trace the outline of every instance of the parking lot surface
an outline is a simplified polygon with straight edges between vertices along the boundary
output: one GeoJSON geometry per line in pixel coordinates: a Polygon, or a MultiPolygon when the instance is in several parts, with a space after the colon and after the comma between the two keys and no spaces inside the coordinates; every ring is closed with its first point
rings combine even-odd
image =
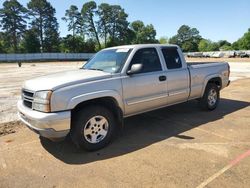
{"type": "Polygon", "coordinates": [[[41,138],[22,125],[15,133],[0,137],[0,187],[246,187],[250,187],[250,105],[250,92],[249,88],[250,82],[248,69],[249,65],[236,66],[232,65],[231,76],[235,78],[231,85],[221,92],[221,101],[218,108],[211,112],[201,111],[196,100],[125,119],[124,132],[109,146],[97,152],[87,152],[76,149],[69,139],[59,143],[54,143],[41,138]]]}
{"type": "Polygon", "coordinates": [[[17,101],[20,97],[21,89],[23,82],[34,77],[57,72],[68,70],[79,68],[84,63],[80,62],[53,62],[49,63],[23,63],[21,68],[16,63],[12,63],[6,64],[0,63],[0,113],[1,111],[0,120],[0,127],[2,122],[3,123],[17,120],[16,109],[16,105],[17,101]]]}

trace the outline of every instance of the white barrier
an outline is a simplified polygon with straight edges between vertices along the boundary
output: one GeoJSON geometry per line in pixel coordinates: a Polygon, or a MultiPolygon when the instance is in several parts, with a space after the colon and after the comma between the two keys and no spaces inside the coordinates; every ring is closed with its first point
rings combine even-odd
{"type": "Polygon", "coordinates": [[[213,57],[217,58],[228,57],[241,57],[243,55],[248,55],[246,56],[250,57],[250,50],[242,50],[238,51],[219,51],[203,52],[192,52],[184,53],[185,56],[190,57],[213,57]]]}
{"type": "Polygon", "coordinates": [[[33,61],[52,61],[57,60],[55,61],[72,60],[87,60],[91,58],[94,54],[95,53],[34,53],[32,54],[0,54],[0,62],[15,62],[22,61],[20,62],[33,61]]]}

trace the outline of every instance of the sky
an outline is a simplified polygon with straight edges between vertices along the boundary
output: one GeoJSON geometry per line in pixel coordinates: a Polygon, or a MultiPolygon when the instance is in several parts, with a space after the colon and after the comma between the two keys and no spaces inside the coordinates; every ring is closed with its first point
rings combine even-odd
{"type": "MultiPolygon", "coordinates": [[[[184,24],[197,28],[200,32],[200,34],[203,38],[210,39],[214,41],[222,40],[228,40],[229,42],[233,42],[240,38],[250,27],[250,0],[96,0],[96,4],[104,3],[117,4],[124,8],[126,13],[128,13],[128,21],[142,20],[146,24],[153,24],[157,32],[157,38],[162,37],[166,37],[170,38],[171,36],[175,35],[179,27],[184,24]]],[[[66,10],[72,5],[76,5],[80,9],[86,1],[84,0],[48,0],[56,9],[56,14],[60,27],[60,35],[65,36],[69,33],[67,29],[67,24],[61,19],[64,15],[66,10]]],[[[19,0],[20,3],[26,6],[29,0],[19,0]]],[[[1,7],[3,0],[0,0],[0,1],[1,7]]]]}

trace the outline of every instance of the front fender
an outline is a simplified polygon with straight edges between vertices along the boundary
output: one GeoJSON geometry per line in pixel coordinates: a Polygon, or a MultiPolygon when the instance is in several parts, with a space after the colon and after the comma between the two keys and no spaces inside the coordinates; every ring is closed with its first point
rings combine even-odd
{"type": "Polygon", "coordinates": [[[120,108],[124,111],[124,107],[122,98],[119,94],[119,93],[113,90],[105,90],[103,91],[97,91],[80,95],[73,97],[69,102],[67,106],[67,109],[73,109],[79,104],[85,101],[92,100],[92,99],[96,99],[104,97],[113,97],[117,102],[120,108]]]}

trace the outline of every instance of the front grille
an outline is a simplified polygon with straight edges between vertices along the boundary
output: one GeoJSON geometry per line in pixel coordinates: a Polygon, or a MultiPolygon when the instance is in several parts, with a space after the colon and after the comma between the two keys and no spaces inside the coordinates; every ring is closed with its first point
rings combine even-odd
{"type": "Polygon", "coordinates": [[[32,104],[33,100],[34,92],[26,90],[22,90],[22,97],[23,103],[26,107],[31,108],[32,108],[32,104]]]}

